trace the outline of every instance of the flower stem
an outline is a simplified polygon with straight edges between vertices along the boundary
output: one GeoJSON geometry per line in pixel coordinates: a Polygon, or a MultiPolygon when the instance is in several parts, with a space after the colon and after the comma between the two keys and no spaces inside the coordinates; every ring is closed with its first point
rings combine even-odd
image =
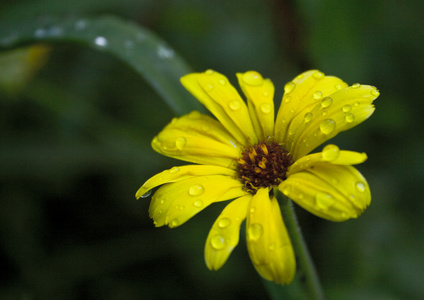
{"type": "Polygon", "coordinates": [[[297,220],[292,201],[284,196],[281,192],[274,188],[274,192],[280,204],[281,209],[284,222],[287,228],[296,255],[298,259],[299,268],[304,278],[304,282],[303,286],[307,289],[308,299],[321,300],[325,299],[318,275],[315,268],[299,226],[297,220]]]}

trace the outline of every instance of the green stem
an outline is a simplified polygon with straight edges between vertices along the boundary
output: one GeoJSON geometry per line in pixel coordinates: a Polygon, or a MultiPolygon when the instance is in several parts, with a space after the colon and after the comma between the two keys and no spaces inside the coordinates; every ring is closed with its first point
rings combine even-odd
{"type": "Polygon", "coordinates": [[[305,280],[304,284],[308,294],[308,299],[321,300],[325,299],[318,275],[315,269],[314,264],[308,250],[304,239],[297,221],[296,214],[295,214],[292,201],[284,196],[279,190],[275,189],[273,190],[280,204],[282,215],[290,237],[296,255],[298,259],[298,267],[303,273],[305,280]]]}

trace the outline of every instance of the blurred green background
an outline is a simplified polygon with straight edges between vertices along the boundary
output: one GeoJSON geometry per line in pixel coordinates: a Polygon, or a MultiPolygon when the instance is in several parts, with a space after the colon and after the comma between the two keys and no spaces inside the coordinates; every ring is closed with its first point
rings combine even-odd
{"type": "MultiPolygon", "coordinates": [[[[248,259],[245,243],[241,242],[222,269],[217,272],[208,271],[203,260],[203,247],[209,230],[223,205],[213,205],[180,228],[155,228],[148,215],[149,199],[134,200],[134,193],[149,176],[181,163],[161,156],[150,149],[150,140],[175,116],[175,112],[140,74],[116,56],[94,48],[61,40],[54,40],[48,61],[36,74],[14,75],[10,57],[0,60],[0,79],[2,83],[0,98],[0,299],[268,299],[267,291],[248,259]]],[[[25,23],[28,18],[48,15],[93,17],[111,15],[136,23],[156,33],[173,48],[158,54],[165,58],[178,54],[197,72],[212,68],[226,75],[236,85],[235,73],[254,69],[272,80],[276,87],[276,105],[280,101],[285,83],[306,69],[317,68],[329,75],[336,75],[350,84],[357,82],[377,86],[382,94],[377,100],[375,114],[365,123],[336,137],[332,142],[344,149],[367,152],[369,160],[358,168],[368,179],[373,196],[372,204],[359,219],[341,223],[332,223],[318,218],[296,207],[302,229],[329,299],[424,299],[424,201],[420,198],[423,192],[424,145],[422,115],[422,83],[424,76],[424,18],[424,2],[419,0],[356,1],[306,0],[292,1],[216,0],[212,1],[100,0],[55,1],[9,0],[0,3],[0,18],[2,26],[25,23]]],[[[5,52],[8,34],[0,36],[5,52]]],[[[194,99],[187,94],[187,103],[194,105],[194,99]]]]}

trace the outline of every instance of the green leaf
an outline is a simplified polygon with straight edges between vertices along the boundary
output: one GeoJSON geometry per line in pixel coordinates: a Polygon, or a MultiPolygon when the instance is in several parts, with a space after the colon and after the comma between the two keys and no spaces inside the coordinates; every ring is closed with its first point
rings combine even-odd
{"type": "Polygon", "coordinates": [[[53,16],[47,17],[29,18],[0,25],[0,49],[7,49],[34,43],[55,43],[59,42],[72,43],[96,49],[112,55],[120,59],[138,72],[162,97],[175,114],[179,115],[187,113],[193,110],[204,110],[201,106],[180,84],[180,77],[192,71],[181,57],[161,39],[151,32],[136,24],[122,20],[116,17],[106,16],[87,18],[77,18],[53,16]]]}

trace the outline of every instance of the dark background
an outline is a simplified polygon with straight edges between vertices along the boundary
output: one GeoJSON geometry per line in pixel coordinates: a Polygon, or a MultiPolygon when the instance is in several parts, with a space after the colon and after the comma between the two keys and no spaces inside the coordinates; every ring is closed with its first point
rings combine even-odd
{"type": "MultiPolygon", "coordinates": [[[[149,199],[135,200],[134,194],[144,181],[156,173],[180,163],[156,154],[149,146],[151,140],[174,116],[172,111],[139,75],[116,59],[101,52],[66,44],[56,44],[43,68],[17,93],[1,92],[0,101],[0,299],[247,299],[268,299],[267,291],[251,264],[243,240],[219,272],[208,271],[203,260],[203,247],[209,230],[223,206],[215,204],[177,229],[155,228],[148,216],[149,199]]],[[[372,204],[359,219],[341,223],[331,223],[297,209],[302,229],[329,299],[424,299],[423,183],[423,78],[424,2],[419,0],[393,1],[340,1],[320,0],[279,1],[229,0],[203,1],[108,0],[42,1],[1,1],[0,17],[16,18],[33,14],[66,13],[92,15],[110,14],[134,21],[152,30],[164,39],[198,72],[211,68],[226,75],[235,84],[235,73],[255,70],[272,79],[276,87],[276,105],[280,101],[285,83],[306,69],[317,68],[329,75],[336,75],[350,84],[357,82],[377,86],[382,94],[375,103],[377,110],[367,122],[331,140],[343,149],[367,152],[369,160],[358,167],[368,180],[372,191],[372,204]]]]}

